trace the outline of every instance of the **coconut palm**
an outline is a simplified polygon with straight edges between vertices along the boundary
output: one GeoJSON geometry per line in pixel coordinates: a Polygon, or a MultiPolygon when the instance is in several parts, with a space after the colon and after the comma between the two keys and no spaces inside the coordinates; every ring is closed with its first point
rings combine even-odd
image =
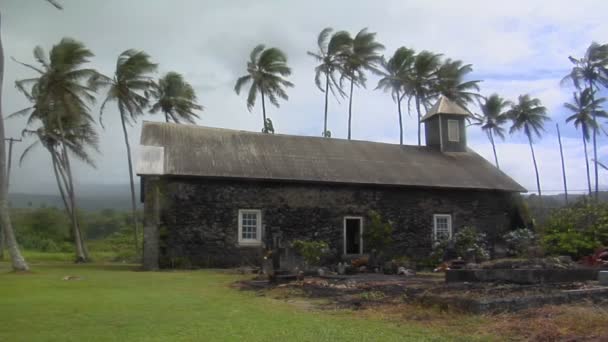
{"type": "Polygon", "coordinates": [[[547,109],[541,105],[541,101],[536,98],[532,98],[527,94],[518,96],[518,102],[511,105],[511,109],[507,113],[507,115],[512,122],[509,132],[510,134],[521,131],[527,136],[532,156],[535,171],[537,187],[539,197],[542,196],[538,167],[533,146],[533,135],[541,139],[541,132],[544,131],[544,123],[550,120],[546,113],[547,109]]]}
{"type": "Polygon", "coordinates": [[[335,98],[339,95],[344,98],[345,93],[336,78],[337,74],[341,72],[343,63],[344,53],[348,51],[352,44],[352,39],[349,33],[345,31],[339,31],[330,36],[334,29],[328,27],[321,31],[317,40],[318,52],[307,52],[319,63],[315,69],[315,84],[325,94],[324,121],[323,137],[330,137],[330,133],[327,129],[328,103],[329,92],[331,91],[335,98]],[[323,86],[321,77],[325,78],[323,86]]]}
{"type": "Polygon", "coordinates": [[[495,159],[496,168],[500,168],[496,150],[494,136],[497,136],[504,140],[504,135],[505,129],[502,127],[508,120],[505,109],[510,105],[510,102],[505,100],[497,94],[492,94],[482,102],[478,103],[481,110],[481,115],[474,116],[475,121],[472,125],[479,125],[486,134],[491,143],[495,159]]]}
{"type": "Polygon", "coordinates": [[[152,82],[150,74],[157,69],[157,64],[152,63],[148,54],[144,52],[130,49],[125,51],[118,56],[115,73],[112,79],[104,76],[95,81],[98,86],[106,86],[109,88],[106,97],[101,106],[100,113],[100,122],[102,117],[105,106],[108,102],[116,102],[118,107],[124,136],[127,156],[131,195],[132,214],[135,250],[139,250],[138,243],[137,213],[130,144],[127,129],[127,125],[136,122],[138,117],[144,113],[144,109],[148,104],[148,100],[147,95],[151,88],[152,82]]]}
{"type": "Polygon", "coordinates": [[[172,121],[176,123],[183,121],[193,123],[200,117],[194,112],[205,108],[198,104],[196,95],[192,86],[184,80],[183,76],[176,72],[168,72],[166,75],[159,79],[157,83],[153,83],[150,90],[150,94],[154,101],[151,106],[150,112],[154,114],[160,111],[164,114],[166,122],[172,121]]]}
{"type": "Polygon", "coordinates": [[[430,99],[434,96],[438,77],[437,72],[441,64],[441,55],[426,51],[422,51],[416,55],[412,71],[411,69],[410,83],[407,87],[411,93],[412,98],[414,99],[418,117],[418,145],[421,146],[421,130],[422,106],[426,108],[428,107],[430,99]]]}
{"type": "Polygon", "coordinates": [[[382,61],[382,57],[379,53],[384,49],[383,45],[376,41],[376,33],[369,32],[364,27],[353,39],[351,48],[346,52],[342,68],[341,85],[344,80],[350,81],[349,102],[348,129],[348,139],[351,140],[352,105],[353,91],[354,85],[365,87],[367,78],[364,72],[369,71],[380,75],[379,67],[382,61]]]}
{"type": "Polygon", "coordinates": [[[437,70],[437,76],[434,90],[437,96],[442,95],[455,102],[464,108],[467,108],[469,104],[480,98],[479,91],[479,80],[473,80],[465,81],[468,74],[472,72],[472,64],[463,64],[463,62],[459,60],[446,59],[437,70]]]}
{"type": "Polygon", "coordinates": [[[415,58],[415,51],[404,47],[400,47],[395,52],[391,58],[388,61],[383,58],[381,65],[382,65],[382,77],[379,81],[376,89],[382,89],[385,91],[390,91],[391,95],[397,106],[400,131],[400,144],[403,144],[403,126],[401,105],[402,101],[409,93],[409,84],[411,71],[415,58]]]}
{"type": "Polygon", "coordinates": [[[573,92],[573,103],[564,103],[565,108],[572,112],[572,115],[566,119],[566,123],[573,122],[577,130],[580,126],[582,135],[585,156],[586,168],[586,172],[589,194],[592,195],[592,189],[590,175],[588,151],[587,150],[587,143],[590,139],[590,129],[594,131],[597,127],[596,117],[606,117],[606,113],[601,109],[605,99],[603,98],[595,99],[594,92],[591,88],[585,88],[581,93],[573,92]]]}
{"type": "Polygon", "coordinates": [[[278,98],[289,100],[285,88],[293,87],[293,84],[284,78],[291,75],[291,70],[287,64],[287,58],[284,52],[277,48],[267,48],[262,44],[255,47],[250,54],[250,58],[247,64],[247,74],[238,78],[235,85],[234,90],[238,96],[243,86],[251,83],[248,93],[247,102],[247,107],[250,112],[255,105],[257,95],[259,91],[262,102],[263,127],[262,132],[266,133],[270,133],[266,113],[265,101],[266,96],[275,107],[279,107],[278,98]]]}
{"type": "MultiPolygon", "coordinates": [[[[573,83],[577,89],[581,90],[585,88],[590,88],[594,91],[598,91],[601,87],[608,88],[608,44],[600,44],[593,42],[586,50],[584,57],[580,58],[569,57],[570,62],[574,65],[569,74],[564,77],[562,84],[569,82],[573,83]]],[[[598,160],[597,155],[597,133],[599,126],[594,115],[593,120],[596,124],[592,127],[593,131],[593,148],[594,160],[598,160]]],[[[595,164],[594,172],[595,184],[595,199],[598,200],[599,186],[598,166],[595,164]]],[[[593,102],[594,98],[594,93],[592,91],[590,101],[593,102]]]]}
{"type": "Polygon", "coordinates": [[[81,43],[69,38],[64,38],[50,50],[48,59],[42,47],[35,47],[34,56],[40,67],[18,62],[22,65],[36,71],[38,77],[21,80],[16,82],[17,89],[23,93],[33,105],[17,112],[10,116],[28,115],[28,126],[39,121],[47,132],[54,132],[61,150],[61,157],[59,161],[66,174],[66,195],[70,206],[65,210],[70,212],[73,232],[76,248],[76,262],[88,262],[88,255],[77,217],[77,207],[72,170],[70,160],[71,154],[80,159],[89,160],[88,155],[79,154],[77,148],[71,148],[71,136],[82,129],[83,125],[89,125],[94,121],[90,113],[90,104],[94,103],[95,99],[94,95],[95,89],[89,86],[89,81],[100,77],[99,73],[94,69],[83,67],[94,54],[81,43]]]}

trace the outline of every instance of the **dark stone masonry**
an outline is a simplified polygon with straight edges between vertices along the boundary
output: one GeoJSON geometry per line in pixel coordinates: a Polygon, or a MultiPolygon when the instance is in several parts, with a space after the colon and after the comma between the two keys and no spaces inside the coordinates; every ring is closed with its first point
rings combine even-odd
{"type": "MultiPolygon", "coordinates": [[[[227,267],[248,264],[260,265],[264,248],[260,246],[238,246],[238,209],[261,209],[263,230],[269,228],[282,233],[282,241],[287,242],[297,239],[311,239],[328,241],[334,257],[339,258],[343,255],[344,218],[348,216],[363,216],[363,230],[368,220],[368,212],[373,209],[394,226],[394,248],[397,253],[416,259],[428,257],[432,247],[433,214],[451,214],[454,233],[463,226],[472,226],[487,233],[489,240],[493,241],[511,226],[512,203],[513,193],[487,190],[418,188],[283,182],[266,182],[250,180],[228,180],[174,177],[162,177],[159,182],[160,205],[159,218],[159,264],[161,268],[178,267],[227,267]]],[[[153,181],[144,177],[147,196],[153,181]]]]}

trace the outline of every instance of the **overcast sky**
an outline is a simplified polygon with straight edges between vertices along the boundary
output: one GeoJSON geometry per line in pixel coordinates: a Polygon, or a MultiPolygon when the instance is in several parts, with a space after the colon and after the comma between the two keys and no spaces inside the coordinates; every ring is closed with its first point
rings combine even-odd
{"type": "MultiPolygon", "coordinates": [[[[473,78],[482,80],[482,93],[486,95],[496,92],[511,100],[526,92],[541,99],[553,121],[546,126],[547,132],[536,145],[543,189],[549,194],[562,189],[561,169],[554,123],[562,128],[569,187],[574,190],[586,188],[584,157],[580,132],[564,124],[567,113],[561,104],[571,99],[573,88],[560,86],[559,81],[570,70],[568,55],[581,56],[591,41],[608,42],[608,1],[465,1],[441,0],[431,1],[316,1],[242,1],[60,0],[65,10],[58,11],[42,0],[1,0],[2,31],[6,60],[4,113],[11,113],[26,106],[25,100],[13,87],[14,81],[31,75],[29,71],[10,60],[10,56],[33,63],[32,50],[37,44],[48,50],[63,37],[71,37],[85,43],[96,55],[91,65],[107,75],[112,73],[116,58],[124,50],[131,48],[146,50],[159,65],[158,76],[172,70],[183,73],[194,87],[205,110],[197,124],[218,127],[256,131],[261,129],[260,107],[247,111],[244,97],[235,95],[233,88],[236,78],[245,73],[246,61],[252,48],[259,43],[280,48],[287,53],[295,88],[289,89],[289,101],[267,111],[278,133],[320,136],[323,124],[323,95],[315,86],[313,80],[315,63],[305,52],[316,49],[316,37],[325,26],[354,33],[367,26],[386,47],[386,56],[400,46],[433,51],[474,65],[473,78]]],[[[353,99],[353,139],[398,143],[398,125],[396,108],[389,95],[373,89],[378,79],[370,77],[368,89],[356,89],[353,99]]],[[[129,182],[124,144],[117,110],[111,106],[104,115],[105,131],[100,126],[101,154],[96,156],[97,169],[77,164],[75,174],[79,184],[115,184],[129,182]]],[[[55,189],[49,156],[39,149],[27,158],[20,167],[15,163],[11,178],[11,192],[53,193],[55,189]]],[[[504,171],[531,191],[536,189],[529,148],[523,136],[515,135],[497,143],[499,158],[504,171]]],[[[347,101],[329,103],[329,127],[334,137],[345,138],[347,126],[347,101]]],[[[468,127],[469,146],[492,162],[491,145],[477,127],[468,127]]],[[[8,119],[6,136],[18,137],[25,124],[24,119],[8,119]]],[[[416,134],[414,118],[406,117],[406,144],[416,144],[416,134]]],[[[599,160],[608,161],[607,138],[600,137],[599,160]]],[[[130,128],[132,145],[138,145],[141,123],[130,128]]],[[[15,145],[16,161],[31,140],[15,145]]],[[[608,188],[608,173],[600,171],[600,187],[608,188]]],[[[143,119],[160,121],[163,117],[146,115],[143,119]]]]}

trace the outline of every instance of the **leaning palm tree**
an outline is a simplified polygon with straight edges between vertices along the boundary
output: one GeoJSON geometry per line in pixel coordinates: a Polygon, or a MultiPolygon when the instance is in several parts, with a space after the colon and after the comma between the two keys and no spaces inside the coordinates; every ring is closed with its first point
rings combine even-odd
{"type": "Polygon", "coordinates": [[[255,47],[250,54],[250,58],[247,64],[247,74],[238,78],[234,88],[237,96],[245,85],[251,83],[248,93],[247,100],[247,107],[250,112],[255,105],[257,94],[260,94],[262,102],[262,109],[263,127],[262,132],[267,133],[271,133],[270,129],[271,121],[268,121],[266,114],[265,99],[267,98],[275,107],[279,107],[278,97],[288,101],[288,96],[284,88],[294,87],[292,83],[284,78],[291,75],[291,69],[287,64],[287,58],[284,52],[277,48],[267,48],[262,44],[255,47]]]}
{"type": "Polygon", "coordinates": [[[390,91],[393,99],[397,105],[400,133],[400,144],[403,145],[403,127],[401,103],[405,96],[409,95],[409,89],[408,87],[412,68],[415,58],[415,51],[404,47],[399,47],[388,61],[383,59],[381,64],[383,69],[382,73],[382,77],[379,81],[376,89],[382,89],[385,91],[390,91]]]}
{"type": "MultiPolygon", "coordinates": [[[[569,82],[573,83],[577,89],[581,90],[588,87],[594,91],[600,90],[600,86],[604,88],[608,88],[608,44],[600,44],[593,42],[587,49],[584,57],[580,58],[569,57],[570,62],[574,65],[569,74],[564,77],[562,84],[569,82]]],[[[599,126],[594,115],[593,120],[596,124],[592,127],[593,131],[593,148],[594,160],[598,160],[597,155],[597,133],[599,126]]],[[[595,199],[598,200],[599,186],[598,166],[595,164],[594,172],[595,184],[595,199]]],[[[592,91],[590,101],[594,102],[594,93],[592,91]]]]}
{"type": "Polygon", "coordinates": [[[133,174],[130,144],[126,125],[136,122],[138,117],[144,113],[144,109],[148,104],[148,100],[147,95],[151,88],[152,81],[150,74],[157,69],[157,64],[152,63],[148,54],[144,52],[130,49],[125,51],[119,55],[116,65],[116,70],[114,76],[110,78],[104,76],[95,81],[97,86],[105,86],[109,87],[106,97],[101,106],[100,113],[100,122],[102,117],[106,103],[115,101],[117,103],[124,136],[127,156],[131,195],[132,217],[135,250],[139,251],[138,244],[137,211],[133,174]]]}
{"type": "Polygon", "coordinates": [[[481,97],[478,92],[480,91],[479,85],[480,81],[478,80],[465,80],[472,71],[472,64],[467,64],[463,65],[463,61],[446,59],[437,70],[437,76],[434,90],[437,96],[442,95],[455,102],[464,108],[466,108],[477,99],[481,97]]]}
{"type": "Polygon", "coordinates": [[[426,51],[422,51],[416,55],[408,87],[411,92],[411,96],[415,101],[415,106],[417,111],[418,133],[418,145],[421,146],[421,128],[422,110],[421,106],[428,107],[430,99],[434,96],[437,79],[437,71],[441,64],[441,55],[426,51]]]}
{"type": "Polygon", "coordinates": [[[344,98],[345,93],[336,78],[336,74],[341,73],[343,61],[342,60],[352,44],[352,39],[349,33],[345,31],[340,31],[336,32],[329,38],[334,29],[326,28],[320,32],[317,40],[318,52],[307,52],[319,63],[315,69],[315,85],[325,94],[324,117],[324,122],[323,137],[330,137],[331,133],[327,129],[328,103],[329,92],[331,91],[335,98],[339,95],[344,98]],[[322,84],[321,77],[326,78],[323,86],[322,84]]]}
{"type": "Polygon", "coordinates": [[[355,36],[352,42],[352,46],[346,54],[342,68],[341,85],[344,80],[350,81],[349,102],[348,129],[348,139],[351,140],[352,105],[353,89],[355,85],[365,87],[367,78],[364,72],[369,71],[380,75],[380,71],[378,68],[382,61],[382,57],[379,52],[385,48],[382,44],[376,41],[376,33],[368,32],[365,27],[355,36]]]}
{"type": "Polygon", "coordinates": [[[68,185],[66,193],[70,206],[69,210],[76,247],[76,262],[88,262],[88,255],[78,220],[74,181],[70,159],[70,154],[85,160],[89,158],[78,153],[76,148],[71,148],[71,136],[81,129],[85,124],[89,125],[94,121],[90,113],[89,105],[94,103],[95,99],[94,94],[95,90],[88,85],[91,80],[100,77],[99,73],[95,70],[84,66],[94,54],[81,43],[69,38],[65,38],[51,49],[48,59],[42,48],[38,47],[34,48],[34,56],[41,67],[19,62],[22,65],[36,71],[38,77],[21,80],[16,82],[17,89],[22,92],[32,105],[10,116],[28,115],[28,126],[39,121],[47,132],[53,132],[57,139],[61,153],[60,162],[65,171],[68,185]]]}
{"type": "Polygon", "coordinates": [[[523,95],[520,95],[517,103],[512,104],[511,108],[507,113],[507,115],[512,122],[512,125],[509,131],[511,134],[522,130],[526,136],[527,136],[532,156],[535,171],[537,187],[539,197],[542,196],[538,167],[533,146],[533,135],[536,135],[539,139],[541,136],[541,132],[544,131],[544,122],[551,119],[546,115],[547,109],[541,105],[541,101],[536,98],[532,98],[527,94],[523,95]]]}
{"type": "Polygon", "coordinates": [[[587,143],[590,139],[590,129],[594,131],[597,127],[596,117],[606,117],[606,112],[601,109],[605,100],[604,98],[594,99],[594,93],[595,91],[590,88],[585,88],[581,93],[573,93],[573,103],[564,103],[565,108],[572,112],[572,115],[566,119],[566,123],[573,122],[576,128],[581,128],[585,156],[586,168],[586,173],[588,185],[589,195],[592,195],[592,189],[590,176],[589,159],[587,149],[587,143]]]}
{"type": "Polygon", "coordinates": [[[200,117],[194,112],[205,108],[198,104],[196,95],[192,86],[184,80],[183,76],[176,72],[170,72],[159,79],[157,83],[153,83],[149,93],[155,102],[151,106],[150,112],[154,114],[160,111],[164,114],[166,122],[172,121],[176,123],[183,121],[193,123],[200,117]]]}
{"type": "Polygon", "coordinates": [[[475,115],[473,125],[479,125],[486,134],[492,145],[496,167],[500,169],[495,144],[494,136],[497,136],[504,140],[504,134],[505,130],[502,126],[507,122],[508,118],[505,110],[510,104],[510,102],[503,99],[497,94],[493,94],[486,98],[485,98],[483,104],[482,102],[478,103],[481,110],[481,115],[475,115]]]}

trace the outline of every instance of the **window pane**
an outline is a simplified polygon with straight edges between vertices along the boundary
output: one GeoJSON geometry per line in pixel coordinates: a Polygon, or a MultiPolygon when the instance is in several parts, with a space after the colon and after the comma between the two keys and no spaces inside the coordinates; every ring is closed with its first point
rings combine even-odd
{"type": "Polygon", "coordinates": [[[250,212],[241,212],[241,239],[246,240],[257,240],[257,232],[259,216],[259,212],[254,212],[248,211],[250,212]]]}

